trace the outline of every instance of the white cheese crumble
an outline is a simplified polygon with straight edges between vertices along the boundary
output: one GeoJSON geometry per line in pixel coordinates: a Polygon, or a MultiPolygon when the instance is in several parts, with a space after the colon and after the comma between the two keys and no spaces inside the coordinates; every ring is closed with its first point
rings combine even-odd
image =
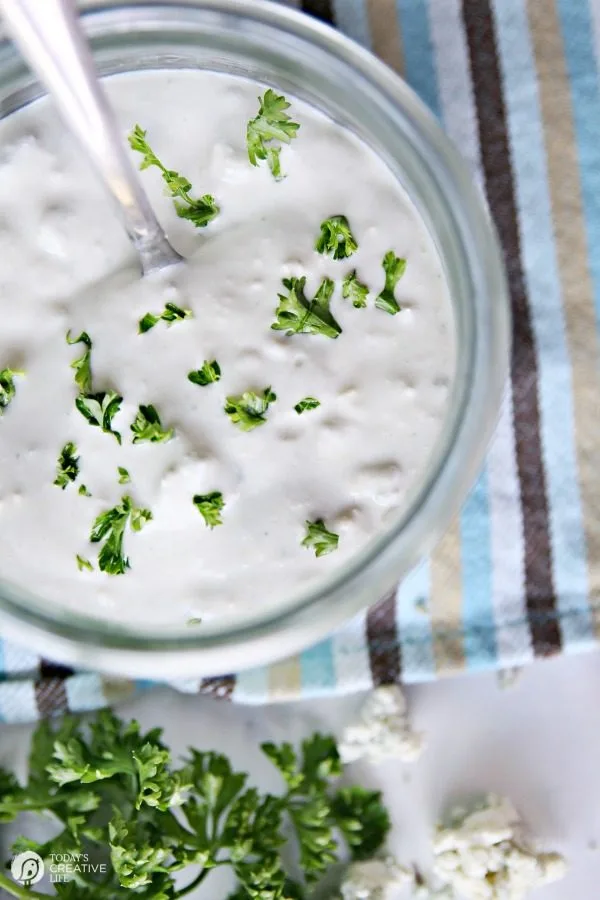
{"type": "Polygon", "coordinates": [[[423,749],[423,736],[412,731],[407,715],[407,704],[402,690],[396,685],[378,687],[370,694],[361,711],[358,721],[352,723],[345,728],[338,746],[342,763],[348,764],[365,757],[369,762],[378,763],[389,758],[395,758],[407,762],[416,761],[423,749]]]}
{"type": "Polygon", "coordinates": [[[434,839],[434,875],[458,896],[467,900],[524,900],[531,890],[563,877],[566,872],[566,862],[560,854],[538,852],[525,838],[522,822],[510,801],[490,794],[482,806],[474,811],[457,810],[449,827],[438,825],[434,839]]]}
{"type": "Polygon", "coordinates": [[[351,863],[347,869],[340,889],[343,900],[390,900],[397,892],[414,883],[414,876],[413,872],[399,865],[392,856],[351,863]]]}

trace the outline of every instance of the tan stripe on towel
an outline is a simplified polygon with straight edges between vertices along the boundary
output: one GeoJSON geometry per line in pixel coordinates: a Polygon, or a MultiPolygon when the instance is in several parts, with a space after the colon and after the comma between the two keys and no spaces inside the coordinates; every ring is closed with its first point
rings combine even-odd
{"type": "MultiPolygon", "coordinates": [[[[600,410],[598,399],[600,392],[600,359],[595,317],[593,290],[588,261],[580,179],[569,85],[557,11],[553,0],[542,4],[537,0],[528,0],[528,12],[538,78],[540,100],[546,147],[549,185],[569,352],[572,369],[573,396],[577,457],[583,516],[590,575],[590,592],[597,605],[600,600],[600,486],[599,459],[600,410]]],[[[595,616],[596,631],[600,636],[600,616],[595,616]]],[[[597,247],[590,252],[599,252],[597,247]]]]}
{"type": "Polygon", "coordinates": [[[395,0],[366,0],[368,18],[372,50],[378,56],[388,65],[400,74],[404,73],[404,64],[400,28],[396,8],[395,0]]]}
{"type": "Polygon", "coordinates": [[[296,656],[274,664],[269,667],[268,678],[268,693],[269,699],[275,700],[280,699],[287,699],[299,696],[301,693],[301,671],[300,658],[296,656]]]}
{"type": "Polygon", "coordinates": [[[456,631],[462,621],[462,596],[460,546],[460,516],[455,516],[448,530],[433,552],[431,559],[431,583],[430,612],[432,621],[433,645],[436,670],[439,674],[449,673],[464,667],[465,659],[463,635],[456,631]]]}

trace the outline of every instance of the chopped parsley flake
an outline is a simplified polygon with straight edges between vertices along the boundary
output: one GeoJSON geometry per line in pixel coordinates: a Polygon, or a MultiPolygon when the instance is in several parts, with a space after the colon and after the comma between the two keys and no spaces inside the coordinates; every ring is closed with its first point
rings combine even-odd
{"type": "Polygon", "coordinates": [[[394,293],[395,288],[398,282],[404,273],[406,268],[406,259],[397,257],[392,250],[385,254],[382,264],[385,274],[385,285],[383,290],[377,297],[375,301],[375,306],[393,315],[399,312],[401,308],[395,298],[394,293]]]}
{"type": "Polygon", "coordinates": [[[342,298],[351,300],[354,308],[363,308],[367,306],[367,299],[369,292],[368,287],[357,279],[356,271],[353,271],[344,278],[342,285],[342,298]]]}
{"type": "Polygon", "coordinates": [[[156,409],[153,405],[140,405],[139,410],[133,423],[130,428],[134,435],[133,442],[135,444],[147,441],[155,443],[170,441],[174,435],[174,429],[172,428],[167,430],[163,429],[159,415],[156,409]]]}
{"type": "Polygon", "coordinates": [[[163,312],[157,315],[147,312],[139,322],[139,333],[142,334],[148,332],[161,320],[165,322],[169,325],[193,316],[192,310],[182,308],[171,302],[165,304],[163,312]]]}
{"type": "Polygon", "coordinates": [[[93,571],[94,569],[92,564],[89,560],[84,558],[79,555],[76,555],[76,559],[79,572],[86,570],[89,571],[93,571]]]}
{"type": "Polygon", "coordinates": [[[9,405],[15,397],[16,391],[14,380],[15,376],[20,376],[25,375],[23,371],[6,368],[0,370],[0,416],[2,416],[3,412],[9,405]]]}
{"type": "Polygon", "coordinates": [[[322,222],[320,228],[320,234],[315,244],[315,250],[321,254],[328,255],[337,260],[349,257],[358,249],[358,245],[353,235],[346,217],[342,215],[336,215],[322,222]]]}
{"type": "Polygon", "coordinates": [[[334,551],[338,548],[339,539],[338,535],[329,531],[324,524],[323,520],[319,519],[314,522],[306,521],[306,535],[302,542],[302,546],[310,548],[314,548],[316,557],[322,556],[334,551]]]}
{"type": "Polygon", "coordinates": [[[290,103],[282,95],[278,95],[269,88],[259,100],[260,105],[258,115],[247,123],[247,146],[249,159],[252,165],[257,166],[260,161],[267,161],[273,177],[277,180],[281,179],[282,175],[280,163],[281,143],[289,143],[297,134],[300,125],[292,121],[286,110],[290,107],[290,103]]]}
{"type": "Polygon", "coordinates": [[[195,495],[193,499],[194,504],[203,517],[207,526],[211,528],[222,524],[221,513],[224,507],[223,496],[221,492],[214,492],[204,495],[195,495]]]}
{"type": "Polygon", "coordinates": [[[206,386],[211,383],[219,381],[221,377],[221,370],[217,361],[213,360],[212,362],[204,361],[202,368],[198,370],[193,371],[188,374],[188,380],[194,384],[202,386],[206,386]]]}
{"type": "Polygon", "coordinates": [[[127,469],[122,467],[118,467],[118,474],[119,476],[118,483],[123,485],[130,483],[131,479],[130,475],[127,469]]]}
{"type": "Polygon", "coordinates": [[[57,477],[53,483],[64,490],[69,483],[73,483],[77,479],[79,472],[79,459],[76,446],[73,442],[69,442],[64,445],[58,458],[57,465],[57,477]]]}
{"type": "Polygon", "coordinates": [[[139,169],[143,170],[152,167],[158,168],[166,185],[168,193],[172,197],[177,215],[181,218],[189,220],[198,228],[204,227],[216,217],[220,211],[212,195],[206,194],[199,198],[193,198],[190,194],[192,187],[190,181],[173,170],[168,170],[151,149],[146,139],[146,132],[137,124],[129,136],[129,144],[133,150],[142,154],[143,159],[139,169]]]}
{"type": "Polygon", "coordinates": [[[262,396],[250,391],[236,396],[227,396],[224,409],[231,421],[244,431],[250,431],[266,422],[265,415],[270,404],[276,401],[277,397],[270,387],[266,387],[263,392],[262,396]]]}
{"type": "Polygon", "coordinates": [[[125,530],[128,522],[132,531],[139,532],[146,523],[152,519],[152,513],[148,510],[135,507],[130,497],[126,495],[121,498],[120,504],[100,514],[95,520],[90,537],[92,543],[104,542],[98,556],[98,564],[101,571],[114,575],[124,574],[130,566],[129,561],[123,554],[123,543],[125,530]]]}
{"type": "Polygon", "coordinates": [[[338,337],[342,330],[340,326],[330,312],[329,303],[334,290],[334,282],[328,278],[324,278],[314,298],[310,301],[305,296],[304,289],[306,281],[305,277],[298,278],[293,277],[289,279],[283,279],[283,284],[288,292],[287,296],[279,293],[279,304],[275,312],[277,321],[271,325],[271,329],[285,331],[288,336],[301,333],[310,334],[319,334],[334,339],[338,337]]]}
{"type": "Polygon", "coordinates": [[[85,484],[81,484],[79,488],[78,493],[80,496],[91,497],[92,495],[90,491],[88,489],[85,484]]]}
{"type": "Polygon", "coordinates": [[[112,421],[115,415],[119,412],[121,403],[123,398],[113,391],[108,391],[91,394],[83,394],[77,397],[75,401],[76,407],[91,425],[99,427],[106,433],[113,434],[120,445],[121,443],[121,434],[112,428],[112,421]]]}
{"type": "Polygon", "coordinates": [[[294,406],[295,411],[299,414],[301,414],[305,411],[312,410],[317,408],[321,405],[319,400],[315,398],[311,397],[305,397],[294,406]]]}
{"type": "Polygon", "coordinates": [[[192,627],[192,626],[196,626],[202,624],[202,619],[197,617],[192,617],[187,620],[186,625],[192,627]]]}
{"type": "Polygon", "coordinates": [[[69,345],[74,345],[80,343],[84,344],[85,350],[82,356],[77,358],[71,363],[71,367],[75,372],[75,382],[82,394],[90,394],[92,390],[91,356],[92,342],[87,332],[82,332],[77,338],[71,338],[71,332],[69,331],[66,336],[66,340],[69,345]]]}

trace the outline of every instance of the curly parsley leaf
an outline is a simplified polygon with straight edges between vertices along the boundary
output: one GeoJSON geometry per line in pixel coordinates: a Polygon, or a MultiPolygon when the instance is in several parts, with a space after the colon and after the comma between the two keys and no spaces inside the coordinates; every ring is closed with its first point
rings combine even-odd
{"type": "Polygon", "coordinates": [[[249,391],[239,395],[227,396],[224,409],[231,421],[244,431],[250,431],[266,422],[266,413],[270,405],[278,399],[270,386],[264,389],[261,395],[249,391]]]}
{"type": "Polygon", "coordinates": [[[57,476],[53,483],[64,490],[69,483],[73,483],[77,479],[79,472],[79,459],[76,446],[73,442],[68,442],[63,447],[57,461],[57,476]]]}
{"type": "Polygon", "coordinates": [[[312,410],[317,408],[321,405],[320,401],[313,397],[307,396],[298,402],[294,407],[295,411],[300,415],[305,411],[312,410]]]}
{"type": "Polygon", "coordinates": [[[283,285],[288,291],[287,295],[278,294],[279,304],[275,312],[276,320],[270,327],[274,330],[285,331],[288,336],[301,333],[312,334],[319,334],[334,339],[338,337],[342,330],[330,311],[329,305],[334,289],[334,281],[325,277],[311,302],[306,297],[304,292],[306,277],[293,277],[289,279],[283,279],[283,285]]]}
{"type": "Polygon", "coordinates": [[[93,566],[91,562],[87,559],[80,556],[81,555],[76,555],[76,560],[79,572],[86,570],[89,571],[93,571],[93,566]]]}
{"type": "Polygon", "coordinates": [[[216,359],[211,362],[205,360],[200,370],[191,371],[188,375],[188,380],[194,384],[201,386],[206,386],[212,383],[220,381],[221,375],[221,369],[216,359]]]}
{"type": "Polygon", "coordinates": [[[113,434],[120,445],[121,443],[121,434],[113,429],[112,424],[113,419],[119,411],[123,398],[113,391],[85,394],[78,396],[75,401],[76,407],[92,426],[100,427],[103,432],[113,434]]]}
{"type": "Polygon", "coordinates": [[[384,288],[375,300],[375,306],[393,315],[399,312],[401,308],[395,298],[394,293],[395,288],[398,282],[404,273],[406,268],[406,259],[397,257],[393,251],[389,251],[385,254],[382,264],[385,274],[385,284],[384,288]]]}
{"type": "Polygon", "coordinates": [[[139,322],[139,333],[142,334],[152,329],[161,320],[165,322],[169,325],[193,316],[192,310],[182,308],[171,302],[167,302],[162,313],[156,315],[149,312],[145,314],[139,322]]]}
{"type": "Polygon", "coordinates": [[[156,443],[160,442],[164,443],[172,439],[174,435],[174,429],[163,429],[159,414],[153,405],[140,405],[139,410],[134,421],[130,427],[134,435],[133,440],[134,445],[146,441],[156,443]]]}
{"type": "Polygon", "coordinates": [[[259,101],[259,111],[256,117],[248,122],[246,139],[249,159],[252,165],[257,166],[260,161],[267,161],[272,174],[276,180],[280,180],[282,176],[280,162],[281,144],[290,142],[297,134],[300,125],[292,121],[290,115],[285,111],[290,108],[290,103],[281,95],[277,95],[272,89],[268,89],[259,101]]]}
{"type": "Polygon", "coordinates": [[[342,295],[344,299],[349,299],[355,308],[363,308],[367,306],[367,299],[369,292],[368,287],[363,283],[359,281],[356,274],[356,269],[344,278],[342,285],[342,295]]]}
{"type": "Polygon", "coordinates": [[[374,856],[384,843],[391,826],[390,816],[382,802],[381,792],[369,790],[358,786],[342,788],[336,792],[331,801],[331,812],[350,849],[353,860],[364,860],[374,856]]]}
{"type": "Polygon", "coordinates": [[[92,342],[87,332],[83,332],[78,336],[72,339],[70,330],[68,331],[66,337],[67,344],[72,345],[82,343],[85,348],[83,354],[72,362],[71,367],[75,372],[75,382],[81,393],[86,394],[92,392],[92,382],[91,359],[92,342]]]}
{"type": "Polygon", "coordinates": [[[316,557],[322,556],[334,551],[338,548],[339,539],[339,535],[329,531],[322,520],[320,519],[313,522],[306,521],[306,535],[302,542],[302,546],[309,548],[314,548],[316,557]]]}
{"type": "Polygon", "coordinates": [[[325,220],[321,223],[319,236],[315,244],[315,249],[319,254],[328,255],[337,260],[349,257],[358,249],[358,245],[353,235],[347,218],[342,215],[336,215],[325,220]]]}
{"type": "Polygon", "coordinates": [[[193,502],[204,519],[207,526],[211,528],[223,524],[221,516],[221,512],[224,508],[225,504],[223,500],[223,496],[221,492],[214,492],[204,495],[194,495],[193,502]]]}
{"type": "Polygon", "coordinates": [[[81,484],[78,490],[78,493],[80,496],[91,497],[92,495],[85,484],[81,484]]]}
{"type": "Polygon", "coordinates": [[[178,217],[191,221],[198,228],[204,227],[216,217],[220,211],[212,195],[206,194],[199,198],[193,198],[190,193],[192,189],[192,184],[177,172],[166,168],[150,147],[146,138],[147,132],[137,124],[128,137],[132,150],[141,153],[143,158],[139,168],[143,170],[152,167],[159,168],[168,193],[172,198],[178,217]]]}
{"type": "Polygon", "coordinates": [[[7,408],[14,398],[16,393],[15,381],[14,380],[16,376],[21,376],[25,374],[24,371],[5,368],[0,370],[0,418],[3,414],[3,411],[7,408]]]}
{"type": "Polygon", "coordinates": [[[130,566],[129,561],[124,555],[123,548],[125,530],[129,521],[132,531],[140,531],[145,524],[152,519],[151,511],[135,507],[130,497],[126,495],[121,500],[120,504],[100,514],[95,520],[90,537],[92,543],[104,542],[98,557],[98,563],[100,570],[113,575],[124,574],[130,566]]]}
{"type": "Polygon", "coordinates": [[[131,482],[131,478],[128,470],[123,467],[118,466],[118,483],[122,485],[127,484],[131,482]]]}

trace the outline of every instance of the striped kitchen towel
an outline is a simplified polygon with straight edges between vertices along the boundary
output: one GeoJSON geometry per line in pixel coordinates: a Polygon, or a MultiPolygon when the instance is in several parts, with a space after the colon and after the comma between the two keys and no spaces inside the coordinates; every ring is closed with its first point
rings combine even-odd
{"type": "MultiPolygon", "coordinates": [[[[356,690],[389,680],[423,681],[451,672],[520,665],[546,654],[575,651],[594,645],[600,632],[600,121],[600,0],[303,0],[303,10],[337,26],[376,53],[403,75],[440,119],[485,190],[503,244],[510,285],[515,325],[511,377],[495,438],[483,472],[462,511],[435,552],[386,601],[317,646],[288,661],[239,675],[177,684],[182,690],[207,692],[247,703],[356,690]]],[[[5,642],[0,652],[0,718],[15,722],[66,709],[85,710],[127,697],[147,684],[120,682],[55,666],[5,642]]]]}

